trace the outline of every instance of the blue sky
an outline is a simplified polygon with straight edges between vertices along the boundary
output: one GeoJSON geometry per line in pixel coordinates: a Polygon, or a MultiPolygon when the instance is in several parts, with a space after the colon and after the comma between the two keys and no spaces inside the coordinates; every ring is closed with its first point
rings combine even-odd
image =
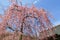
{"type": "Polygon", "coordinates": [[[60,0],[40,0],[42,1],[39,0],[35,5],[37,6],[35,7],[42,8],[43,8],[47,10],[53,15],[56,20],[53,20],[53,24],[56,25],[60,24],[60,0]]]}
{"type": "MultiPolygon", "coordinates": [[[[29,7],[31,4],[31,3],[35,3],[33,4],[38,8],[43,8],[50,12],[54,17],[55,19],[57,19],[52,21],[54,25],[56,25],[60,24],[60,0],[24,0],[22,1],[24,6],[25,3],[29,3],[29,7]]],[[[0,14],[4,15],[3,14],[3,10],[1,9],[3,9],[2,4],[4,7],[4,9],[8,8],[9,4],[10,3],[6,0],[0,0],[0,14]]]]}

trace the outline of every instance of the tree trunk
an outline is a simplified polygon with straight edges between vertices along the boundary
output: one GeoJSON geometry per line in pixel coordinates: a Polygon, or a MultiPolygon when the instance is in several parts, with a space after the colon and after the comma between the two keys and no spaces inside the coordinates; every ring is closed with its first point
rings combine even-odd
{"type": "Polygon", "coordinates": [[[24,19],[23,20],[21,27],[21,31],[20,31],[22,34],[20,35],[20,39],[18,40],[22,40],[23,36],[23,27],[24,19]]]}

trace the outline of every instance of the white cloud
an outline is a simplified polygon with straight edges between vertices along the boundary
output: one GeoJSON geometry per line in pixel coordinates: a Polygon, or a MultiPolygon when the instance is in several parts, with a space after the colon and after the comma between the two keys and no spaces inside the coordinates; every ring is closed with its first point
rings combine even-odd
{"type": "Polygon", "coordinates": [[[56,21],[54,24],[54,26],[59,25],[60,25],[60,21],[56,21]]]}
{"type": "Polygon", "coordinates": [[[32,3],[35,4],[40,0],[37,0],[32,3]]]}

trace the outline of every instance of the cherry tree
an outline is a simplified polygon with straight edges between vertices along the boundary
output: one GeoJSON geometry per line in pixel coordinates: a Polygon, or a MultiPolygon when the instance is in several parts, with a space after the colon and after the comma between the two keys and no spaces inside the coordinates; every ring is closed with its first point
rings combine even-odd
{"type": "MultiPolygon", "coordinates": [[[[39,39],[43,40],[44,38],[54,35],[53,28],[52,30],[53,26],[52,23],[50,21],[49,17],[49,13],[44,9],[43,8],[39,9],[37,9],[34,5],[30,6],[32,7],[22,6],[22,2],[20,0],[21,5],[18,5],[18,4],[17,0],[11,0],[12,4],[13,5],[9,5],[11,6],[5,11],[5,15],[0,17],[1,19],[2,17],[2,22],[0,22],[0,31],[4,30],[4,33],[8,27],[10,29],[16,34],[20,32],[21,33],[20,38],[19,40],[23,40],[23,35],[26,35],[30,37],[34,37],[37,39],[35,40],[39,39]]],[[[29,37],[27,40],[31,40],[29,37]]],[[[13,37],[15,37],[14,35],[13,37]]],[[[2,33],[2,32],[1,31],[1,33],[2,33]]],[[[54,37],[53,36],[53,38],[54,38],[54,37]]],[[[25,39],[26,39],[26,38],[25,37],[25,39]]],[[[47,40],[47,39],[46,38],[46,40],[47,40]]]]}

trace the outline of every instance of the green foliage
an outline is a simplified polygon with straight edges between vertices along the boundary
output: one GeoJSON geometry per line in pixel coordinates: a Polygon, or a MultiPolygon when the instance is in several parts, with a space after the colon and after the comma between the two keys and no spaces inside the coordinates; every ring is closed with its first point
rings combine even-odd
{"type": "Polygon", "coordinates": [[[55,33],[60,35],[60,25],[57,25],[56,28],[55,32],[54,30],[55,33]]]}

